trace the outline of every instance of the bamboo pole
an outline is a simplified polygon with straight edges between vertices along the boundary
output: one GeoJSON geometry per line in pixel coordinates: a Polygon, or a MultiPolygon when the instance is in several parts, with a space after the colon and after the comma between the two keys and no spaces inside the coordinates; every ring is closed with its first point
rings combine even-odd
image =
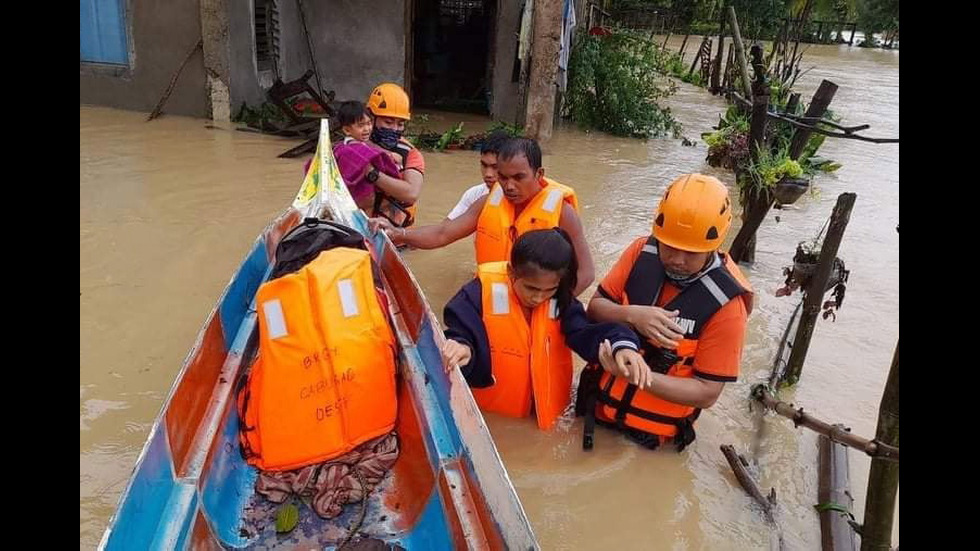
{"type": "Polygon", "coordinates": [[[734,42],[729,45],[728,52],[724,66],[724,69],[722,73],[722,81],[721,88],[724,90],[728,90],[732,83],[731,81],[732,75],[730,70],[734,59],[734,49],[735,45],[734,42]]]}
{"type": "Polygon", "coordinates": [[[787,367],[786,380],[788,384],[793,385],[799,380],[816,323],[821,310],[828,281],[833,270],[838,250],[856,198],[856,194],[848,192],[839,195],[831,217],[826,236],[823,241],[817,266],[805,292],[804,306],[800,323],[787,367]]]}
{"type": "Polygon", "coordinates": [[[798,105],[799,105],[800,93],[795,92],[791,93],[786,105],[785,113],[790,115],[794,115],[798,105]]]}
{"type": "Polygon", "coordinates": [[[745,92],[747,98],[752,99],[751,80],[749,74],[747,61],[739,27],[734,7],[729,4],[728,11],[729,23],[732,28],[732,32],[735,49],[735,53],[738,60],[740,70],[742,77],[742,88],[745,92]]]}
{"type": "MultiPolygon", "coordinates": [[[[894,510],[899,481],[899,466],[897,461],[893,463],[876,458],[872,462],[869,478],[862,535],[861,551],[887,551],[890,547],[894,510]]],[[[896,450],[899,443],[899,347],[897,342],[895,352],[881,401],[875,439],[883,445],[895,446],[896,450]]]]}
{"type": "Polygon", "coordinates": [[[686,47],[690,34],[689,29],[683,40],[679,50],[679,55],[682,63],[684,58],[685,54],[686,47]]]}
{"type": "Polygon", "coordinates": [[[823,435],[819,435],[819,446],[818,504],[816,507],[819,513],[821,530],[822,551],[857,551],[856,535],[849,522],[853,501],[849,488],[849,472],[847,448],[823,435]]]}
{"type": "Polygon", "coordinates": [[[773,366],[768,383],[769,388],[776,389],[779,382],[783,376],[784,368],[787,363],[789,354],[792,349],[793,344],[790,338],[791,334],[795,335],[799,320],[799,315],[803,305],[802,300],[796,306],[786,327],[778,346],[773,366]]]}
{"type": "MultiPolygon", "coordinates": [[[[819,121],[822,118],[834,97],[838,89],[837,85],[830,81],[825,79],[821,83],[814,95],[806,111],[805,116],[819,121]]],[[[789,152],[790,158],[797,160],[804,149],[811,134],[811,131],[804,129],[798,129],[793,136],[789,152]]]]}
{"type": "Polygon", "coordinates": [[[145,122],[151,121],[159,116],[162,112],[163,108],[170,96],[181,73],[195,52],[199,49],[203,49],[203,37],[190,49],[180,65],[173,75],[165,91],[155,107],[149,115],[145,122]]]}
{"type": "Polygon", "coordinates": [[[752,398],[760,402],[767,408],[782,416],[792,420],[797,427],[802,426],[826,436],[835,441],[863,452],[872,457],[895,463],[899,462],[899,448],[879,440],[870,440],[853,434],[846,428],[839,424],[830,424],[804,412],[803,408],[794,409],[794,405],[779,400],[767,389],[765,384],[759,384],[752,388],[752,398]]]}
{"type": "MultiPolygon", "coordinates": [[[[755,244],[754,237],[770,208],[774,199],[771,192],[767,189],[761,189],[756,193],[743,193],[740,198],[742,202],[742,218],[743,222],[730,248],[729,253],[734,262],[754,262],[755,244]]],[[[750,153],[756,161],[760,153],[767,146],[764,139],[768,116],[769,95],[765,93],[757,93],[752,102],[752,111],[750,127],[750,153]]],[[[760,86],[758,92],[766,92],[764,88],[760,86]]]]}
{"type": "Polygon", "coordinates": [[[698,62],[701,57],[706,43],[708,42],[709,38],[708,36],[704,36],[692,63],[688,73],[688,79],[692,75],[696,67],[698,62]]]}
{"type": "Polygon", "coordinates": [[[767,497],[764,495],[753,478],[748,472],[745,465],[745,458],[736,453],[732,445],[727,444],[719,446],[721,450],[733,471],[737,480],[750,496],[761,506],[768,521],[772,523],[776,523],[773,512],[773,507],[775,503],[775,492],[774,488],[767,497]]]}
{"type": "Polygon", "coordinates": [[[776,500],[775,488],[772,488],[769,494],[764,496],[753,477],[747,469],[748,462],[742,454],[737,454],[733,446],[728,444],[719,446],[729,464],[738,482],[749,495],[762,507],[764,515],[771,528],[770,537],[770,549],[774,551],[784,551],[785,543],[781,527],[777,523],[775,514],[776,500]]]}
{"type": "Polygon", "coordinates": [[[725,49],[724,40],[724,30],[726,17],[723,11],[719,23],[719,41],[717,54],[715,58],[710,79],[710,90],[712,94],[716,94],[720,88],[720,81],[723,57],[725,49]]]}

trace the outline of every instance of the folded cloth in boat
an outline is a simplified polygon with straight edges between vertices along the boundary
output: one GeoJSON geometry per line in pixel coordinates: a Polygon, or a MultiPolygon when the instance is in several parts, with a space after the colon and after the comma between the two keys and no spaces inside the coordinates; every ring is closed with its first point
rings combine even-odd
{"type": "Polygon", "coordinates": [[[290,471],[260,471],[256,484],[256,491],[274,503],[283,503],[292,493],[302,497],[312,497],[313,508],[320,517],[328,519],[339,516],[345,504],[359,502],[382,480],[399,455],[397,434],[393,431],[362,444],[347,454],[329,461],[290,471]],[[358,473],[365,486],[358,479],[358,473]]]}
{"type": "Polygon", "coordinates": [[[360,142],[351,142],[334,145],[334,154],[338,168],[354,200],[357,201],[374,192],[374,185],[365,178],[365,171],[368,165],[372,165],[380,171],[394,178],[401,178],[399,169],[395,162],[390,158],[387,152],[379,150],[360,142]]]}

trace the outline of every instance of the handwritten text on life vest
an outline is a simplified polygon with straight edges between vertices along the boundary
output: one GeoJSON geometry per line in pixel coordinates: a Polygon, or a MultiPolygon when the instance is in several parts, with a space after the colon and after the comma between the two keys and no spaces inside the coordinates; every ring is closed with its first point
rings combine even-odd
{"type": "Polygon", "coordinates": [[[322,379],[314,383],[301,387],[300,392],[300,399],[306,399],[319,394],[333,387],[341,385],[343,383],[348,383],[353,381],[355,376],[353,369],[349,368],[339,375],[335,374],[331,380],[326,379],[322,379]]]}
{"type": "Polygon", "coordinates": [[[327,403],[320,407],[316,407],[316,416],[318,421],[322,421],[334,415],[334,414],[347,407],[349,401],[347,397],[341,397],[335,401],[327,403]]]}

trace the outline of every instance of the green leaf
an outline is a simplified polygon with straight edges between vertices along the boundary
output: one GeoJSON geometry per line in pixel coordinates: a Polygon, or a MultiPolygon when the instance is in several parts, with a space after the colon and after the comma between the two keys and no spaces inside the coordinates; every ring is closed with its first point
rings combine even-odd
{"type": "Polygon", "coordinates": [[[275,524],[277,533],[287,533],[293,530],[299,522],[299,512],[297,506],[291,503],[288,503],[279,508],[278,512],[277,512],[275,524]]]}
{"type": "Polygon", "coordinates": [[[463,122],[459,122],[452,128],[444,133],[439,139],[434,148],[438,151],[444,150],[448,145],[461,142],[463,122]]]}

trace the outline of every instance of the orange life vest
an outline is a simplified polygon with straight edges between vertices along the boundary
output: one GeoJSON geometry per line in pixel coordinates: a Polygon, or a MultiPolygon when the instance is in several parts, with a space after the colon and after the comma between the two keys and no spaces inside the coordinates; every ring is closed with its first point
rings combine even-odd
{"type": "MultiPolygon", "coordinates": [[[[693,364],[701,331],[711,317],[730,300],[737,298],[745,301],[747,311],[751,311],[753,297],[750,284],[727,254],[721,254],[721,265],[709,271],[662,307],[667,310],[679,310],[680,314],[675,320],[686,332],[670,359],[664,361],[665,353],[648,341],[643,343],[644,358],[653,370],[672,376],[688,378],[693,376],[693,364]]],[[[661,437],[652,440],[650,447],[656,447],[662,439],[672,438],[680,451],[695,438],[693,424],[701,409],[668,401],[639,388],[620,377],[616,377],[596,366],[591,366],[600,371],[594,414],[597,421],[661,437]]],[[[651,236],[631,270],[626,283],[623,304],[655,305],[666,278],[665,271],[659,257],[656,239],[651,236]]]]}
{"type": "Polygon", "coordinates": [[[569,403],[572,377],[572,356],[561,331],[556,302],[553,298],[532,310],[530,325],[525,317],[522,307],[512,289],[507,273],[507,262],[493,262],[480,265],[477,274],[482,286],[482,318],[488,335],[493,385],[482,389],[470,389],[481,410],[496,412],[509,417],[526,417],[531,413],[532,397],[539,429],[550,430],[569,403]]]}
{"type": "Polygon", "coordinates": [[[541,190],[529,200],[520,215],[515,218],[515,209],[513,204],[504,197],[502,188],[499,183],[494,184],[478,219],[475,241],[477,264],[509,260],[512,246],[518,237],[528,231],[538,229],[547,229],[558,227],[562,210],[562,201],[569,203],[578,212],[578,199],[573,189],[544,177],[541,190]]]}
{"type": "Polygon", "coordinates": [[[343,455],[362,443],[393,430],[396,417],[395,341],[373,279],[371,257],[367,251],[339,246],[322,253],[298,271],[264,283],[257,292],[256,300],[259,330],[259,355],[238,398],[242,430],[239,437],[248,463],[264,470],[289,470],[325,461],[343,455]]]}

